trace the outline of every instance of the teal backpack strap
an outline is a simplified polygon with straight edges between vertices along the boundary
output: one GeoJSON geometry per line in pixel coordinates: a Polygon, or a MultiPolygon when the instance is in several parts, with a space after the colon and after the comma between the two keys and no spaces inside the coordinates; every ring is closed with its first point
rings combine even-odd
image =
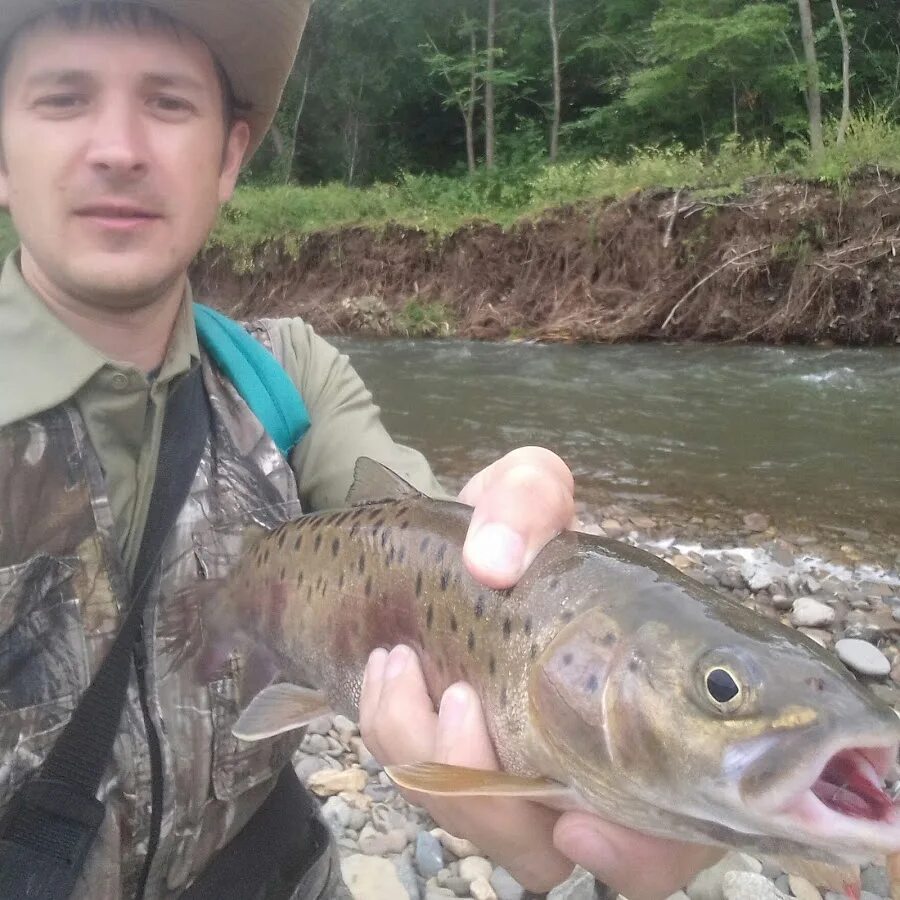
{"type": "Polygon", "coordinates": [[[267,431],[283,454],[287,456],[309,428],[310,420],[300,393],[274,355],[235,321],[205,305],[194,303],[194,315],[199,342],[216,364],[228,378],[267,431]]]}

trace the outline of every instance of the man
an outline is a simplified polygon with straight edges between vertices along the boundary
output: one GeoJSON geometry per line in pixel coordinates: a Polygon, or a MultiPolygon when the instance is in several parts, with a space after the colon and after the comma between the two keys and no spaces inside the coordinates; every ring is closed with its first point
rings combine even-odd
{"type": "MultiPolygon", "coordinates": [[[[166,400],[199,368],[211,410],[211,430],[196,476],[164,547],[158,577],[146,614],[116,743],[99,794],[106,811],[74,893],[80,897],[274,896],[326,897],[335,884],[334,853],[324,849],[308,797],[297,793],[293,813],[299,849],[288,858],[262,852],[285,835],[264,833],[249,866],[236,849],[277,794],[297,737],[284,736],[247,748],[230,734],[237,714],[249,699],[251,661],[230,657],[210,681],[162,638],[197,614],[190,590],[205,578],[227,573],[240,551],[242,530],[251,520],[273,525],[298,511],[341,505],[359,454],[379,459],[428,491],[441,490],[422,457],[388,438],[372,400],[346,360],[296,319],[254,323],[250,331],[268,345],[300,390],[313,425],[285,460],[237,392],[197,343],[186,271],[271,121],[306,19],[306,0],[159,0],[152,4],[61,5],[58,0],[0,0],[0,42],[3,46],[0,127],[0,204],[8,206],[22,242],[0,277],[0,770],[0,812],[42,763],[115,638],[129,601],[157,468],[166,400]]],[[[559,815],[529,803],[433,802],[428,807],[446,828],[469,837],[532,889],[544,889],[566,877],[575,859],[635,899],[668,894],[709,858],[707,851],[643,837],[584,814],[559,815]]],[[[525,447],[494,463],[470,481],[460,496],[476,508],[464,553],[471,572],[493,587],[511,585],[546,541],[573,520],[572,476],[549,451],[525,447]]],[[[497,766],[479,704],[470,687],[456,684],[433,713],[417,660],[407,647],[372,654],[361,705],[362,735],[382,763],[434,758],[465,765],[497,766]]]]}

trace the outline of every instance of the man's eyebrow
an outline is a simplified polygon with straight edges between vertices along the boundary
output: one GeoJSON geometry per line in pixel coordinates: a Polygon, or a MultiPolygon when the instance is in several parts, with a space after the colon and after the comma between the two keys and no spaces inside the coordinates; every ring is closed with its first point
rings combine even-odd
{"type": "MultiPolygon", "coordinates": [[[[44,69],[34,73],[25,80],[26,87],[38,87],[48,85],[70,85],[81,84],[91,79],[91,73],[87,70],[67,68],[68,69],[44,69]]],[[[165,88],[187,89],[205,93],[208,88],[205,83],[187,74],[168,72],[148,72],[142,74],[142,81],[154,87],[165,88]]]]}

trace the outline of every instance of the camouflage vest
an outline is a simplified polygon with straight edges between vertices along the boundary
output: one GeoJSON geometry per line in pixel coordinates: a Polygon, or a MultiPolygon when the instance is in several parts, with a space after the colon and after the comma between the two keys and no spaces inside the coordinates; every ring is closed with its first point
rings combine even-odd
{"type": "MultiPolygon", "coordinates": [[[[239,743],[230,732],[251,691],[245,659],[234,653],[210,680],[198,674],[196,655],[176,653],[162,636],[180,632],[198,615],[195,585],[227,573],[241,550],[243,527],[253,521],[268,527],[300,512],[294,476],[286,461],[234,388],[203,358],[202,373],[212,406],[211,432],[191,492],[166,543],[156,596],[151,596],[144,622],[148,653],[147,692],[153,723],[161,741],[164,789],[161,833],[145,896],[175,897],[203,868],[214,852],[232,838],[264,799],[300,739],[294,734],[254,744],[239,743]]],[[[128,579],[120,555],[100,464],[75,406],[68,404],[0,429],[0,813],[28,774],[42,762],[115,637],[129,599],[128,579]]],[[[146,855],[150,826],[151,774],[147,740],[136,681],[133,671],[122,720],[100,796],[108,805],[103,825],[74,895],[99,900],[132,895],[146,855]]],[[[270,344],[263,326],[256,326],[255,335],[270,344]]]]}

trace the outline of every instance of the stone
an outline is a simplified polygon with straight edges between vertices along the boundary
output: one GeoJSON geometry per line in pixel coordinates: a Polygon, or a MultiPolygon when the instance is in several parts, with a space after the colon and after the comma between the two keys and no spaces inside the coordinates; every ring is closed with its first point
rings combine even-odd
{"type": "Polygon", "coordinates": [[[826,648],[830,646],[833,641],[833,636],[829,631],[819,628],[809,628],[799,627],[798,631],[813,640],[821,646],[826,648]]]}
{"type": "Polygon", "coordinates": [[[525,890],[508,871],[501,867],[496,867],[493,872],[490,879],[490,883],[496,894],[499,900],[522,900],[525,894],[525,890]]]}
{"type": "Polygon", "coordinates": [[[882,897],[891,897],[891,892],[890,883],[885,866],[870,865],[861,870],[861,884],[862,890],[867,891],[882,897]]]}
{"type": "Polygon", "coordinates": [[[476,856],[480,855],[478,848],[470,841],[464,838],[459,838],[450,834],[443,829],[439,828],[434,828],[430,833],[438,839],[444,848],[448,850],[458,858],[464,858],[468,856],[476,856]]]}
{"type": "Polygon", "coordinates": [[[339,737],[345,744],[349,744],[350,738],[359,734],[359,730],[357,724],[353,722],[345,716],[339,714],[333,717],[332,726],[337,733],[339,737]]]}
{"type": "Polygon", "coordinates": [[[794,601],[790,618],[792,626],[799,627],[817,628],[833,624],[835,617],[834,609],[822,602],[810,597],[799,597],[794,601]]]}
{"type": "Polygon", "coordinates": [[[805,878],[797,875],[789,875],[788,881],[791,894],[798,900],[822,900],[821,894],[814,885],[805,878]]]}
{"type": "Polygon", "coordinates": [[[600,526],[608,537],[612,539],[617,539],[623,534],[625,529],[623,527],[617,520],[609,518],[601,521],[600,526]]]}
{"type": "Polygon", "coordinates": [[[382,769],[381,765],[370,752],[360,737],[350,737],[349,744],[351,749],[357,756],[360,766],[364,769],[371,775],[378,774],[382,769]]]}
{"type": "Polygon", "coordinates": [[[686,892],[691,900],[724,900],[723,887],[725,875],[732,871],[756,874],[761,873],[762,865],[759,861],[745,854],[731,851],[713,866],[698,873],[686,888],[686,892]]]}
{"type": "Polygon", "coordinates": [[[427,879],[436,875],[444,866],[443,848],[439,840],[432,833],[425,831],[420,831],[416,839],[415,856],[416,867],[421,875],[427,879]]]}
{"type": "Polygon", "coordinates": [[[772,595],[772,604],[774,608],[780,611],[790,610],[793,604],[793,600],[782,593],[776,593],[772,595]]]}
{"type": "Polygon", "coordinates": [[[594,900],[596,883],[593,875],[577,865],[572,874],[566,881],[552,889],[547,896],[547,900],[594,900]]]}
{"type": "Polygon", "coordinates": [[[386,852],[391,853],[399,853],[403,851],[409,842],[409,837],[405,827],[397,827],[391,829],[385,833],[386,848],[386,852]]]}
{"type": "Polygon", "coordinates": [[[455,896],[460,898],[468,896],[469,890],[469,882],[457,875],[452,875],[444,879],[442,885],[452,891],[455,896]]]}
{"type": "Polygon", "coordinates": [[[306,726],[306,735],[326,735],[332,726],[332,716],[327,714],[316,718],[309,722],[306,726]]]}
{"type": "Polygon", "coordinates": [[[482,877],[478,877],[472,881],[469,887],[469,892],[474,900],[498,900],[497,895],[490,884],[489,881],[482,877]]]}
{"type": "Polygon", "coordinates": [[[404,854],[395,858],[393,862],[397,875],[398,879],[405,889],[411,900],[420,900],[421,894],[417,874],[409,857],[404,854]]]}
{"type": "Polygon", "coordinates": [[[788,896],[777,889],[775,885],[761,874],[735,871],[730,871],[725,874],[723,881],[723,895],[726,900],[789,900],[788,896]]]}
{"type": "Polygon", "coordinates": [[[316,773],[325,770],[331,770],[336,771],[334,762],[317,756],[300,756],[295,765],[295,772],[302,783],[308,783],[309,778],[316,773]]]}
{"type": "Polygon", "coordinates": [[[322,816],[326,822],[332,829],[349,827],[352,815],[354,811],[344,800],[337,796],[330,796],[321,809],[322,816]]]}
{"type": "Polygon", "coordinates": [[[358,767],[344,770],[323,770],[315,772],[307,779],[306,783],[310,790],[319,796],[329,796],[337,794],[343,791],[353,791],[360,792],[367,784],[367,773],[358,767]]]}
{"type": "Polygon", "coordinates": [[[744,526],[751,532],[765,532],[769,527],[769,522],[766,516],[759,513],[750,513],[743,517],[744,526]]]}
{"type": "Polygon", "coordinates": [[[461,877],[467,880],[472,881],[480,877],[489,880],[493,870],[493,866],[487,859],[477,856],[471,856],[460,860],[459,865],[459,873],[461,877]]]}
{"type": "Polygon", "coordinates": [[[395,867],[391,861],[371,856],[356,854],[345,857],[341,862],[341,875],[354,900],[411,900],[410,895],[398,877],[395,867]]]}
{"type": "Polygon", "coordinates": [[[325,752],[330,748],[326,737],[320,734],[306,734],[301,744],[301,751],[305,753],[316,754],[325,752]]]}
{"type": "Polygon", "coordinates": [[[861,674],[876,677],[883,677],[890,674],[891,668],[890,662],[878,648],[863,640],[847,638],[835,642],[835,650],[839,658],[849,667],[861,674]]]}
{"type": "Polygon", "coordinates": [[[387,839],[386,835],[378,831],[368,822],[360,832],[358,843],[360,849],[362,853],[374,856],[379,856],[387,853],[387,839]]]}

